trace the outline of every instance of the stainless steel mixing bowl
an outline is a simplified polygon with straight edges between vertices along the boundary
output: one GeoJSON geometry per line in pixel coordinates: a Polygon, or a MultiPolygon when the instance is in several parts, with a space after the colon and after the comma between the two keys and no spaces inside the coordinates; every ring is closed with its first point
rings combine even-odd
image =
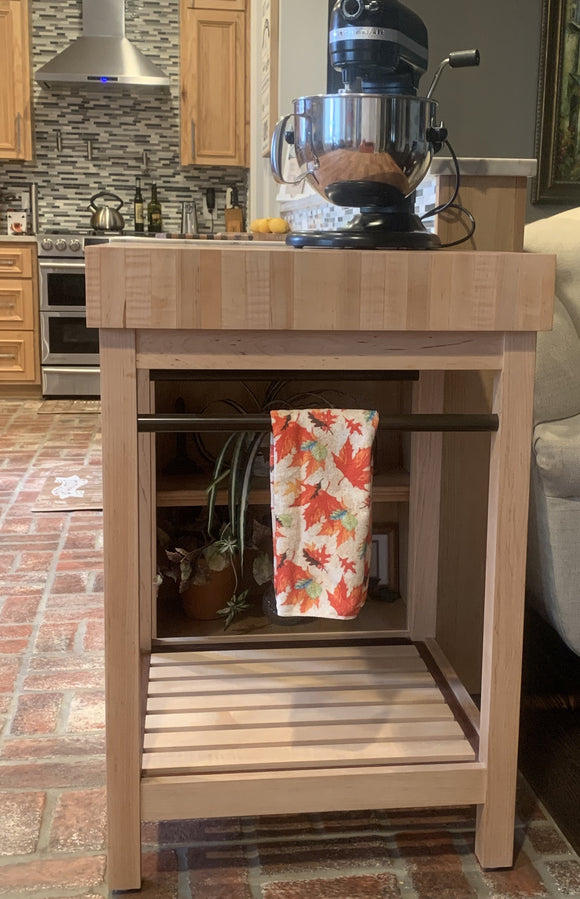
{"type": "Polygon", "coordinates": [[[411,194],[427,174],[434,152],[430,139],[430,130],[436,123],[437,102],[423,98],[394,95],[345,93],[304,97],[294,100],[294,112],[279,120],[273,136],[271,150],[271,166],[274,177],[280,183],[297,183],[306,178],[319,194],[337,205],[350,206],[388,206],[411,194]],[[297,162],[303,171],[295,182],[285,182],[282,170],[284,141],[293,118],[293,137],[297,162]]]}

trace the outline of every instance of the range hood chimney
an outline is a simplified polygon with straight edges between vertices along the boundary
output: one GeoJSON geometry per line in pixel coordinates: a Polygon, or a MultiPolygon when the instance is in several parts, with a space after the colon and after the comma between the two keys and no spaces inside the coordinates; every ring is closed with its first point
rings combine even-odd
{"type": "Polygon", "coordinates": [[[125,15],[124,0],[82,0],[83,34],[35,73],[35,79],[46,85],[57,83],[91,84],[95,86],[139,86],[168,87],[170,82],[162,70],[141,53],[135,44],[125,37],[125,15]]]}

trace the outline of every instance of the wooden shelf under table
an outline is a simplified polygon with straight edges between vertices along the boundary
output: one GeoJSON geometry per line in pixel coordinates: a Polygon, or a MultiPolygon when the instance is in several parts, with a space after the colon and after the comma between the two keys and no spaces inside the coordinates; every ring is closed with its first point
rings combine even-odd
{"type": "Polygon", "coordinates": [[[151,656],[142,764],[142,791],[145,821],[177,817],[216,815],[222,801],[229,815],[289,813],[295,809],[291,790],[310,785],[300,800],[302,811],[338,808],[401,807],[399,791],[377,792],[379,781],[396,777],[407,786],[407,801],[423,804],[452,804],[441,800],[442,779],[467,781],[468,796],[464,792],[462,802],[479,802],[483,782],[469,722],[425,648],[409,643],[390,644],[156,653],[151,656]],[[344,777],[362,778],[362,788],[332,804],[330,787],[344,777]],[[424,783],[420,772],[441,775],[433,779],[431,793],[424,783]],[[414,799],[413,778],[424,792],[414,799]],[[366,789],[375,777],[375,794],[366,789]]]}
{"type": "MultiPolygon", "coordinates": [[[[179,476],[159,476],[157,488],[156,503],[158,507],[171,507],[205,505],[207,501],[206,489],[209,477],[201,475],[179,476]]],[[[401,469],[395,469],[390,471],[376,474],[373,479],[373,501],[378,502],[409,502],[409,473],[401,469]]],[[[266,480],[251,492],[249,500],[253,504],[270,504],[270,486],[266,480]]],[[[217,490],[217,504],[227,504],[227,491],[217,490]]]]}

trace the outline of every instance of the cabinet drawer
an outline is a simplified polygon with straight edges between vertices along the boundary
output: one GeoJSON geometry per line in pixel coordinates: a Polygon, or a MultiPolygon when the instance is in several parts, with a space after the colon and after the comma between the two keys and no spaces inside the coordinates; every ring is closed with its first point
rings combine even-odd
{"type": "Polygon", "coordinates": [[[17,247],[13,248],[4,246],[0,246],[0,278],[12,278],[17,277],[32,278],[32,247],[17,247]]]}
{"type": "Polygon", "coordinates": [[[34,326],[33,297],[32,281],[1,279],[0,284],[0,329],[4,330],[9,329],[32,330],[34,326]]]}
{"type": "Polygon", "coordinates": [[[0,331],[0,383],[31,381],[35,381],[35,368],[34,337],[33,332],[19,331],[0,331]]]}

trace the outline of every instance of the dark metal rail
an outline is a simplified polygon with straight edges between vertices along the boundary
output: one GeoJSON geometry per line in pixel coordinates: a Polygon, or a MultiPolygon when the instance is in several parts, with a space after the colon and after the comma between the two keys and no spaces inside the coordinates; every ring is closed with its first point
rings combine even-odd
{"type": "MultiPolygon", "coordinates": [[[[197,433],[243,431],[270,431],[270,415],[265,414],[218,417],[209,417],[190,414],[142,414],[137,417],[138,431],[142,433],[197,433]]],[[[499,426],[499,417],[494,414],[414,414],[408,415],[381,416],[379,420],[379,430],[391,430],[425,432],[497,431],[499,426]]]]}
{"type": "Polygon", "coordinates": [[[325,372],[319,369],[315,370],[221,370],[210,371],[206,369],[197,371],[176,369],[177,370],[150,370],[150,380],[154,382],[173,381],[197,381],[201,382],[226,381],[307,381],[316,380],[383,381],[417,381],[419,377],[419,371],[390,371],[376,370],[354,371],[343,371],[329,370],[325,379],[325,372]]]}

